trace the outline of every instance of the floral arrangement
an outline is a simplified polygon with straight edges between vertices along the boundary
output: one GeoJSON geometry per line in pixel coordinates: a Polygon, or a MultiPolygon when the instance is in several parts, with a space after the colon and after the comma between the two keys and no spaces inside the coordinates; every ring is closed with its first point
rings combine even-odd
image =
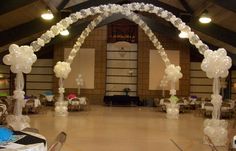
{"type": "Polygon", "coordinates": [[[169,100],[172,102],[170,103],[176,104],[178,101],[179,100],[178,97],[174,96],[175,95],[172,95],[169,100]]]}
{"type": "Polygon", "coordinates": [[[76,94],[72,93],[71,93],[66,97],[70,100],[77,98],[76,94]]]}
{"type": "Polygon", "coordinates": [[[0,129],[0,143],[6,142],[11,140],[11,139],[13,135],[13,133],[10,129],[3,127],[1,128],[0,129]]]}

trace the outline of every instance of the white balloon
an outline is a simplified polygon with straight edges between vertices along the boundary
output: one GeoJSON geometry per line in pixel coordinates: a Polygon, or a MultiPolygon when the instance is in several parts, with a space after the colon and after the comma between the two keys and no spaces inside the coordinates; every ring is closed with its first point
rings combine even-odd
{"type": "Polygon", "coordinates": [[[6,54],[3,58],[3,60],[4,64],[9,65],[11,64],[11,58],[9,54],[7,56],[6,54]]]}
{"type": "Polygon", "coordinates": [[[221,75],[222,78],[224,78],[228,76],[229,72],[227,69],[226,71],[224,71],[221,75]]]}
{"type": "Polygon", "coordinates": [[[9,52],[12,53],[13,53],[19,49],[19,46],[15,44],[11,44],[9,47],[9,52]]]}

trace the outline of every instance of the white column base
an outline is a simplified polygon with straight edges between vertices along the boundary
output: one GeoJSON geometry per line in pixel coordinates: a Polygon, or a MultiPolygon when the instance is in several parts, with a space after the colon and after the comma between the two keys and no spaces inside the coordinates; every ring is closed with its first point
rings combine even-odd
{"type": "MultiPolygon", "coordinates": [[[[228,138],[228,132],[227,128],[228,126],[228,122],[224,120],[212,119],[206,119],[204,122],[204,134],[210,137],[211,140],[215,146],[225,146],[227,142],[228,138]]],[[[204,136],[203,142],[204,144],[208,144],[204,136]]]]}
{"type": "Polygon", "coordinates": [[[13,128],[13,129],[18,131],[22,130],[27,127],[30,127],[30,118],[28,116],[22,115],[8,115],[6,118],[7,124],[13,128]]]}
{"type": "Polygon", "coordinates": [[[68,107],[68,102],[64,101],[59,101],[55,103],[55,115],[58,116],[67,116],[68,114],[68,109],[67,105],[68,107]]]}
{"type": "Polygon", "coordinates": [[[178,119],[179,117],[179,105],[178,104],[174,104],[170,103],[172,104],[168,104],[166,105],[167,111],[166,109],[167,112],[166,117],[169,119],[178,119]]]}

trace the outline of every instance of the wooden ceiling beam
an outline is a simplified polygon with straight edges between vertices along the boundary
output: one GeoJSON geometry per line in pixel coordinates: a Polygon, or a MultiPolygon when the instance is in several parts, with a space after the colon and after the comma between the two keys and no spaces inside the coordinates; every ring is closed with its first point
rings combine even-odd
{"type": "Polygon", "coordinates": [[[4,14],[12,11],[22,7],[24,6],[32,3],[36,1],[34,0],[5,0],[1,2],[0,11],[0,15],[3,15],[4,14]]]}
{"type": "Polygon", "coordinates": [[[68,4],[70,0],[62,0],[62,2],[57,6],[57,10],[61,10],[65,8],[64,7],[68,4]]]}
{"type": "Polygon", "coordinates": [[[181,4],[185,9],[188,13],[193,14],[194,12],[192,8],[190,6],[186,0],[179,0],[179,1],[181,4]]]}
{"type": "Polygon", "coordinates": [[[228,44],[232,46],[236,47],[236,42],[235,44],[236,38],[236,34],[235,32],[228,29],[222,27],[216,24],[212,23],[206,25],[202,24],[198,21],[198,18],[193,18],[189,24],[191,28],[192,28],[200,32],[210,36],[211,37],[212,37],[228,44]]]}
{"type": "Polygon", "coordinates": [[[31,21],[17,26],[7,30],[3,31],[0,32],[0,46],[3,46],[13,42],[17,41],[26,37],[28,37],[36,33],[44,31],[48,29],[54,24],[60,20],[58,18],[54,18],[54,20],[50,22],[47,22],[41,19],[41,18],[37,18],[31,21]]]}
{"type": "Polygon", "coordinates": [[[67,9],[72,11],[73,12],[79,11],[79,10],[87,8],[94,6],[97,6],[107,4],[118,4],[137,2],[144,3],[148,3],[152,4],[156,6],[162,7],[169,11],[170,11],[175,14],[179,15],[179,13],[183,13],[186,12],[186,11],[179,9],[175,7],[169,5],[165,3],[161,2],[157,0],[144,0],[146,1],[142,0],[104,0],[102,1],[98,0],[94,0],[92,1],[88,1],[72,6],[67,8],[67,9]]]}
{"type": "Polygon", "coordinates": [[[90,8],[88,7],[103,5],[111,3],[109,4],[115,4],[123,2],[125,0],[101,0],[103,1],[99,0],[93,0],[91,1],[86,1],[82,3],[80,3],[76,5],[66,8],[66,10],[70,10],[72,12],[80,11],[81,9],[90,8]]]}
{"type": "Polygon", "coordinates": [[[52,0],[51,1],[49,0],[41,0],[41,2],[45,4],[48,8],[49,9],[51,10],[53,14],[57,14],[58,12],[57,5],[56,7],[52,0]]]}
{"type": "Polygon", "coordinates": [[[212,3],[213,1],[213,3],[218,5],[235,13],[236,13],[236,0],[211,0],[212,3]]]}

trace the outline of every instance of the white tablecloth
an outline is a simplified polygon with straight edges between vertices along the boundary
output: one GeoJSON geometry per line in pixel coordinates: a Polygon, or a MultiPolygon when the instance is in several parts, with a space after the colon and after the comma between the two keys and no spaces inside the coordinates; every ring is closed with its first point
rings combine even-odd
{"type": "Polygon", "coordinates": [[[0,106],[3,110],[3,112],[0,112],[0,116],[4,113],[8,114],[7,113],[7,108],[5,104],[0,104],[0,106]]]}
{"type": "Polygon", "coordinates": [[[79,104],[84,105],[86,105],[87,104],[86,97],[79,97],[79,104]]]}
{"type": "Polygon", "coordinates": [[[51,102],[53,99],[54,95],[47,95],[45,96],[47,100],[47,101],[51,102]]]}
{"type": "MultiPolygon", "coordinates": [[[[39,107],[41,104],[40,100],[36,98],[37,99],[33,99],[34,101],[34,107],[39,107]]],[[[29,99],[24,99],[24,102],[22,104],[24,108],[25,106],[25,105],[29,99]]]]}

